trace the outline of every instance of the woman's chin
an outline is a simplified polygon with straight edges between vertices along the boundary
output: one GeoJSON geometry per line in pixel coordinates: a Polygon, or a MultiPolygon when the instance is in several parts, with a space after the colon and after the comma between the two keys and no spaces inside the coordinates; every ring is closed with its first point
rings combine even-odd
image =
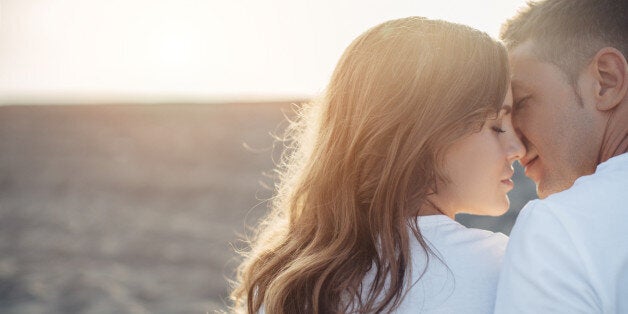
{"type": "Polygon", "coordinates": [[[504,201],[497,203],[487,207],[480,210],[468,212],[467,213],[472,215],[476,215],[496,217],[504,215],[508,211],[510,204],[509,200],[506,196],[505,201],[504,201]]]}
{"type": "Polygon", "coordinates": [[[504,215],[509,210],[510,204],[509,198],[506,196],[504,201],[500,205],[496,206],[488,216],[493,216],[495,217],[504,215]]]}

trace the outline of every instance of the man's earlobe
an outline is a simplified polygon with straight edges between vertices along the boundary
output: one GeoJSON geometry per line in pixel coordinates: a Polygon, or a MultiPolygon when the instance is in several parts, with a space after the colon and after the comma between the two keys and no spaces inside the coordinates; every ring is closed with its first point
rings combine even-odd
{"type": "Polygon", "coordinates": [[[596,91],[596,109],[603,111],[611,110],[621,103],[627,95],[628,89],[628,64],[624,55],[617,49],[610,47],[606,47],[599,50],[593,59],[591,64],[594,68],[594,74],[597,82],[596,91]]]}

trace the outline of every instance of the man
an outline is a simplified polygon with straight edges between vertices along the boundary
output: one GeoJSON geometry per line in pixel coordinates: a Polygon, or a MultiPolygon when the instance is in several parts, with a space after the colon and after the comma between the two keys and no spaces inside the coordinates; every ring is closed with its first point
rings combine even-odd
{"type": "Polygon", "coordinates": [[[628,0],[548,0],[531,4],[504,25],[501,36],[510,53],[514,102],[513,123],[528,152],[520,161],[526,170],[526,175],[535,181],[540,199],[531,202],[522,210],[512,231],[499,282],[495,313],[628,313],[628,153],[628,20],[628,0]]]}

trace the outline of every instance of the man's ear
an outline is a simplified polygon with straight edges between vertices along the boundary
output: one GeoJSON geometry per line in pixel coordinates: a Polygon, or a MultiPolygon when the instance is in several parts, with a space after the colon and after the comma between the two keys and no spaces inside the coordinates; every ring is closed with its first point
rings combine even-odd
{"type": "Polygon", "coordinates": [[[602,111],[611,110],[621,103],[627,95],[628,89],[628,64],[624,55],[617,49],[610,47],[606,47],[599,50],[593,58],[590,64],[591,69],[596,83],[595,90],[596,109],[602,111]]]}

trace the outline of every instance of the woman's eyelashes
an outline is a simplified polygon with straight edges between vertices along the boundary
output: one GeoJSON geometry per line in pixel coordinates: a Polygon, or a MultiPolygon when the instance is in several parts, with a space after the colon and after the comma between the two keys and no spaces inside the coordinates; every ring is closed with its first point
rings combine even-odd
{"type": "Polygon", "coordinates": [[[492,130],[499,134],[501,133],[505,133],[506,132],[503,128],[502,130],[501,122],[499,125],[496,125],[492,126],[492,130]]]}

